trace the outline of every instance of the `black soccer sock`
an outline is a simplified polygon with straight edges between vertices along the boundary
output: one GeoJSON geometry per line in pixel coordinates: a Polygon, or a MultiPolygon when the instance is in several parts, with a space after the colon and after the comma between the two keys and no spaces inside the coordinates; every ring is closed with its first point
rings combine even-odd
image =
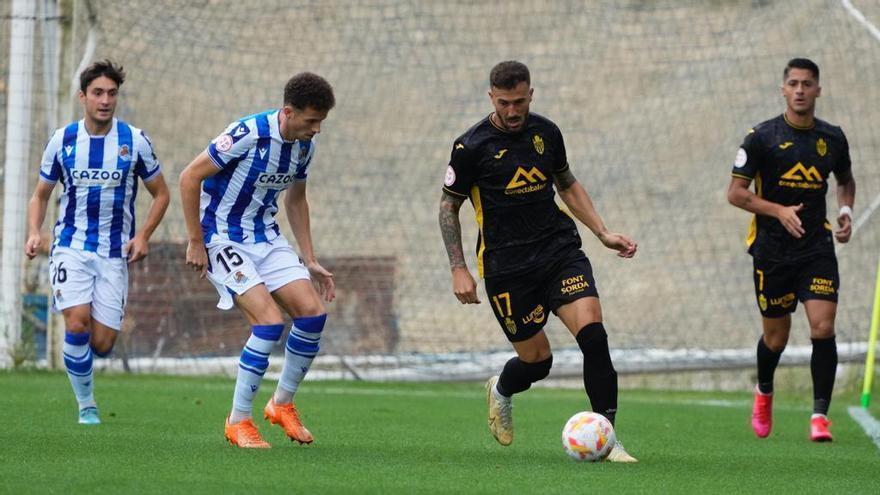
{"type": "Polygon", "coordinates": [[[618,390],[617,374],[613,366],[608,345],[607,334],[601,322],[595,322],[587,325],[580,330],[576,337],[579,346],[584,356],[583,375],[585,389],[590,401],[593,411],[602,414],[614,425],[617,408],[618,390]]]}
{"type": "Polygon", "coordinates": [[[811,372],[814,390],[814,400],[813,413],[827,415],[831,400],[838,361],[838,357],[835,336],[828,339],[812,339],[811,372]]]}
{"type": "Polygon", "coordinates": [[[774,375],[783,351],[775,352],[767,347],[762,335],[759,339],[757,347],[758,390],[764,394],[771,394],[773,390],[774,375]]]}
{"type": "Polygon", "coordinates": [[[506,397],[510,397],[514,394],[525,391],[530,388],[531,384],[545,378],[549,373],[553,359],[552,355],[545,360],[534,363],[529,363],[521,361],[518,357],[513,357],[506,363],[497,383],[496,387],[501,395],[506,397]]]}

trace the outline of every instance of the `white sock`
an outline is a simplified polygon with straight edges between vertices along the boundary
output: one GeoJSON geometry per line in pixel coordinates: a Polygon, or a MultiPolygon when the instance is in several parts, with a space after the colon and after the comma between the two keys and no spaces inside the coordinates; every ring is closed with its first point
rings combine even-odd
{"type": "Polygon", "coordinates": [[[252,416],[252,403],[269,363],[269,355],[274,344],[278,339],[283,331],[283,325],[256,325],[252,327],[252,333],[245,345],[240,357],[232,410],[229,420],[232,425],[252,416]]]}
{"type": "Polygon", "coordinates": [[[508,403],[512,401],[512,396],[510,397],[505,396],[500,393],[497,387],[498,385],[497,380],[495,384],[492,388],[492,391],[493,395],[498,401],[508,403]]]}
{"type": "Polygon", "coordinates": [[[280,379],[273,398],[274,402],[278,404],[284,404],[291,403],[299,385],[303,380],[320,348],[319,343],[327,315],[323,314],[318,316],[310,317],[296,318],[289,334],[285,348],[285,360],[280,379]]]}
{"type": "Polygon", "coordinates": [[[77,333],[66,331],[62,350],[68,376],[80,410],[90,407],[97,407],[94,397],[93,368],[93,358],[89,344],[89,332],[77,333]]]}

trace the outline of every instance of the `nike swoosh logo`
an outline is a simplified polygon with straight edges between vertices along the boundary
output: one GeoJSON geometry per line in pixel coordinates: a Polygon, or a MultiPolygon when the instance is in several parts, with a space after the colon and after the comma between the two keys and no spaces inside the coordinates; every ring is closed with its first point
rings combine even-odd
{"type": "Polygon", "coordinates": [[[499,159],[509,150],[505,149],[502,149],[495,155],[494,156],[495,159],[499,159]]]}
{"type": "Polygon", "coordinates": [[[779,145],[780,150],[781,149],[784,150],[792,146],[793,144],[793,142],[789,141],[786,142],[779,145]]]}

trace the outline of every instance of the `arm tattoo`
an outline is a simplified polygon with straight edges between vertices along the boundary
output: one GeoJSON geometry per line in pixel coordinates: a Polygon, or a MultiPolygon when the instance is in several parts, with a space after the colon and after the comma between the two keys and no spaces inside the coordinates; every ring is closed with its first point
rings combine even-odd
{"type": "Polygon", "coordinates": [[[445,245],[449,260],[450,268],[466,267],[462,248],[461,229],[459,218],[459,211],[464,199],[455,197],[445,192],[444,192],[441,198],[440,206],[439,221],[442,237],[445,245]]]}
{"type": "Polygon", "coordinates": [[[570,167],[564,171],[559,173],[554,174],[554,181],[556,185],[558,191],[562,192],[566,190],[577,181],[577,180],[572,173],[570,167]]]}

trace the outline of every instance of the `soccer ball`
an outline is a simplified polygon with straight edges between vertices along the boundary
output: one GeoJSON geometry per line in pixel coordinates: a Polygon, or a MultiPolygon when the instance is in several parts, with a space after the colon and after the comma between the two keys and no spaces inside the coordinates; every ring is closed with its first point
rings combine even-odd
{"type": "Polygon", "coordinates": [[[616,441],[616,437],[613,427],[608,419],[598,413],[590,412],[579,412],[570,418],[565,425],[562,432],[562,441],[565,452],[572,458],[579,461],[598,462],[607,457],[616,441]]]}

